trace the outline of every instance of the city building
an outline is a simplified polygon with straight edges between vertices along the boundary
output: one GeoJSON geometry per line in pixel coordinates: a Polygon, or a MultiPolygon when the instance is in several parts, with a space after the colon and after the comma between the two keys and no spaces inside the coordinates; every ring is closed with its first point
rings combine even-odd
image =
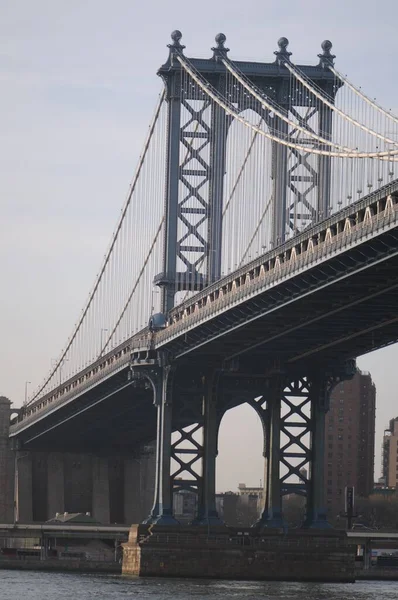
{"type": "Polygon", "coordinates": [[[197,494],[190,490],[185,489],[181,489],[173,493],[173,503],[174,515],[177,520],[182,523],[188,523],[195,519],[197,511],[197,505],[198,501],[197,494]]]}
{"type": "Polygon", "coordinates": [[[334,521],[344,510],[344,494],[346,486],[354,486],[356,496],[366,497],[371,494],[374,486],[374,455],[375,433],[375,406],[376,390],[370,374],[358,370],[352,379],[339,383],[332,391],[330,402],[330,409],[326,416],[325,431],[325,494],[329,520],[334,521]]]}
{"type": "Polygon", "coordinates": [[[398,417],[390,420],[389,424],[389,428],[384,431],[382,450],[382,477],[386,487],[389,488],[396,488],[398,480],[398,417]]]}
{"type": "Polygon", "coordinates": [[[223,493],[216,493],[216,509],[219,516],[228,526],[237,526],[240,524],[238,520],[238,513],[239,494],[231,491],[223,493]]]}

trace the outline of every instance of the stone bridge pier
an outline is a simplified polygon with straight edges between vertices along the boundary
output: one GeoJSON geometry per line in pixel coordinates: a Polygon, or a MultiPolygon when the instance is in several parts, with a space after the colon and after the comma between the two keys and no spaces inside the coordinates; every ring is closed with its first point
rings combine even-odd
{"type": "Polygon", "coordinates": [[[141,448],[133,455],[120,455],[61,452],[23,450],[13,450],[9,437],[10,417],[12,413],[11,402],[3,396],[0,400],[0,523],[10,523],[16,522],[25,523],[39,521],[43,522],[55,517],[56,513],[88,513],[101,524],[129,524],[140,522],[147,516],[153,500],[154,488],[155,457],[153,443],[141,448]]]}
{"type": "Polygon", "coordinates": [[[206,576],[232,578],[234,573],[238,578],[305,579],[340,581],[352,581],[354,569],[354,553],[346,540],[345,533],[331,530],[326,518],[323,472],[325,427],[325,415],[328,410],[330,392],[340,380],[354,376],[355,360],[343,364],[327,365],[310,365],[299,370],[282,369],[264,376],[253,375],[236,367],[230,371],[198,365],[194,368],[153,365],[132,365],[133,378],[149,381],[153,389],[157,415],[156,461],[154,500],[151,512],[143,524],[131,529],[129,542],[124,545],[123,571],[127,574],[146,575],[206,576]],[[217,445],[220,422],[226,411],[245,402],[250,403],[261,419],[264,435],[264,455],[266,459],[266,488],[264,509],[259,521],[245,532],[239,531],[222,522],[216,510],[215,493],[217,445]],[[287,531],[282,512],[282,496],[294,493],[306,497],[306,517],[301,530],[287,531]],[[197,513],[190,525],[179,525],[173,511],[173,495],[180,490],[188,490],[197,494],[197,513]]]}

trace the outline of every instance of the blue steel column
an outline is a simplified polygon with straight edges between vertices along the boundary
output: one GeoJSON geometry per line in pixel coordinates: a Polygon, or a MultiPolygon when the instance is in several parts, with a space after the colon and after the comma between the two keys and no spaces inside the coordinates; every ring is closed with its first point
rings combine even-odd
{"type": "Polygon", "coordinates": [[[149,517],[142,522],[146,523],[154,523],[159,516],[160,500],[160,476],[161,478],[160,470],[161,460],[160,456],[161,448],[162,424],[162,381],[161,376],[157,376],[156,381],[157,382],[151,381],[154,392],[154,401],[157,411],[157,423],[156,446],[155,480],[154,493],[154,499],[152,508],[149,517]]]}
{"type": "MultiPolygon", "coordinates": [[[[327,217],[330,213],[331,189],[331,158],[328,156],[319,156],[318,163],[318,193],[317,216],[317,221],[327,217]]],[[[328,106],[324,106],[319,109],[318,115],[319,123],[319,134],[327,139],[331,139],[332,135],[332,111],[328,106]]],[[[322,144],[321,148],[325,150],[330,150],[330,145],[322,144]]]]}
{"type": "MultiPolygon", "coordinates": [[[[210,152],[209,201],[208,239],[207,273],[207,277],[209,284],[221,278],[222,240],[222,225],[223,195],[225,168],[226,148],[226,143],[228,128],[227,116],[223,108],[214,103],[212,109],[210,152]]],[[[226,36],[220,32],[215,39],[217,47],[212,49],[214,53],[213,58],[217,61],[227,56],[229,49],[224,46],[226,40],[226,36]]],[[[219,77],[216,88],[223,94],[228,93],[225,87],[225,75],[219,77]]]]}
{"type": "MultiPolygon", "coordinates": [[[[271,242],[274,247],[284,243],[288,219],[287,210],[287,196],[288,148],[283,145],[272,142],[272,163],[273,197],[272,232],[272,238],[271,242]]],[[[290,59],[291,53],[286,50],[289,43],[288,38],[282,37],[278,41],[278,51],[273,52],[276,56],[276,62],[282,71],[287,69],[283,65],[290,59]]],[[[274,116],[273,131],[283,139],[288,138],[289,126],[281,117],[274,116]]],[[[282,107],[288,105],[291,101],[288,97],[286,85],[286,81],[282,78],[278,87],[278,104],[282,107]]],[[[286,114],[288,112],[285,107],[286,114]]]]}
{"type": "Polygon", "coordinates": [[[216,374],[211,374],[206,376],[205,389],[205,395],[203,399],[204,423],[203,464],[203,471],[202,476],[203,480],[201,497],[199,498],[198,517],[199,524],[214,525],[223,524],[217,513],[215,496],[216,494],[216,467],[218,428],[217,413],[217,380],[218,378],[216,374]]]}
{"type": "Polygon", "coordinates": [[[311,390],[311,416],[313,431],[312,429],[311,449],[312,453],[311,468],[311,480],[309,497],[307,497],[307,513],[306,520],[304,524],[305,527],[325,529],[331,527],[327,520],[327,513],[325,504],[324,485],[324,463],[325,441],[325,415],[329,408],[329,393],[327,377],[320,375],[314,379],[311,390]]]}
{"type": "MultiPolygon", "coordinates": [[[[272,244],[275,247],[285,242],[287,212],[286,200],[287,196],[287,167],[288,163],[287,156],[287,147],[273,141],[272,146],[272,156],[273,200],[272,244]]],[[[281,137],[287,137],[288,133],[288,124],[278,117],[274,117],[276,130],[281,137]]]]}
{"type": "Polygon", "coordinates": [[[282,514],[282,505],[280,475],[280,439],[281,413],[280,380],[273,382],[269,401],[267,403],[269,417],[267,425],[268,433],[268,440],[265,447],[268,454],[266,494],[266,498],[265,507],[257,526],[271,528],[280,528],[284,526],[282,514]]]}
{"type": "MultiPolygon", "coordinates": [[[[168,134],[166,164],[165,224],[164,241],[162,296],[162,311],[165,315],[174,306],[176,286],[176,272],[178,212],[179,186],[181,123],[180,125],[181,107],[181,99],[180,92],[181,74],[180,69],[168,78],[166,84],[166,97],[168,104],[168,134]]],[[[170,47],[170,61],[174,60],[175,51],[184,49],[180,43],[181,33],[176,31],[171,35],[174,42],[170,47]]]]}
{"type": "Polygon", "coordinates": [[[223,196],[223,184],[225,169],[226,135],[227,132],[225,111],[217,105],[213,107],[212,132],[210,161],[209,202],[208,241],[207,272],[207,276],[209,283],[216,281],[221,278],[222,224],[223,196]]]}
{"type": "Polygon", "coordinates": [[[154,393],[154,403],[157,408],[156,464],[155,471],[155,480],[154,501],[152,509],[148,518],[144,520],[144,523],[167,525],[179,524],[173,517],[172,491],[171,484],[171,446],[172,424],[172,398],[170,381],[171,377],[171,366],[162,366],[155,369],[144,370],[140,373],[151,382],[154,393]]]}
{"type": "Polygon", "coordinates": [[[171,447],[172,425],[172,400],[169,380],[171,367],[166,366],[162,368],[162,380],[161,411],[159,461],[158,471],[159,477],[159,498],[158,517],[154,522],[159,525],[174,525],[179,523],[173,516],[173,505],[171,479],[171,447]]]}
{"type": "MultiPolygon", "coordinates": [[[[330,211],[331,185],[331,158],[327,156],[320,156],[318,160],[318,192],[317,215],[317,220],[321,220],[329,215],[330,211]]],[[[319,135],[328,140],[332,138],[332,110],[324,104],[318,111],[318,131],[319,135]]],[[[332,44],[329,40],[324,40],[321,45],[323,52],[317,56],[321,59],[319,65],[328,72],[328,65],[333,66],[335,55],[331,54],[332,44]]],[[[337,90],[334,83],[325,84],[325,91],[329,97],[335,98],[337,90]]],[[[325,150],[330,150],[330,146],[324,144],[319,147],[325,150]]]]}

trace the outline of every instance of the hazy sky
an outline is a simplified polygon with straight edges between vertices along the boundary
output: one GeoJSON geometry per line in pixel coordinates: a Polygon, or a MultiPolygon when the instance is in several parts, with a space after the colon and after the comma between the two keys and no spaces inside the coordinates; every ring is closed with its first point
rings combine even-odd
{"type": "MultiPolygon", "coordinates": [[[[318,1],[230,0],[175,3],[156,0],[0,0],[0,171],[0,289],[0,391],[19,406],[24,398],[25,381],[38,385],[70,333],[93,282],[123,202],[161,86],[156,70],[167,58],[170,31],[181,29],[187,55],[208,57],[217,32],[225,32],[231,58],[272,61],[279,36],[289,37],[293,62],[316,64],[322,40],[331,39],[337,67],[383,105],[398,112],[397,43],[396,26],[398,14],[397,0],[384,0],[380,5],[364,0],[337,0],[330,4],[318,1]]],[[[261,428],[250,408],[238,408],[227,416],[221,431],[218,477],[220,489],[234,489],[239,481],[256,485],[262,477],[261,428]]],[[[398,346],[359,359],[359,366],[371,372],[377,388],[376,474],[379,470],[381,433],[389,419],[397,415],[396,369],[398,346]]]]}

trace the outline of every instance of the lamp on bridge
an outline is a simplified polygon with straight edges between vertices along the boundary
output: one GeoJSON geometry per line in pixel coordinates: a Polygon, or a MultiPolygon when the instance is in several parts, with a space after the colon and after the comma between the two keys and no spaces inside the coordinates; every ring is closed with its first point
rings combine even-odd
{"type": "Polygon", "coordinates": [[[102,354],[104,349],[103,342],[103,334],[108,332],[108,329],[106,328],[101,328],[101,332],[100,347],[101,356],[102,354]]]}
{"type": "Polygon", "coordinates": [[[32,383],[29,381],[25,381],[25,388],[24,401],[24,405],[28,404],[27,403],[28,397],[28,385],[32,383]]]}

